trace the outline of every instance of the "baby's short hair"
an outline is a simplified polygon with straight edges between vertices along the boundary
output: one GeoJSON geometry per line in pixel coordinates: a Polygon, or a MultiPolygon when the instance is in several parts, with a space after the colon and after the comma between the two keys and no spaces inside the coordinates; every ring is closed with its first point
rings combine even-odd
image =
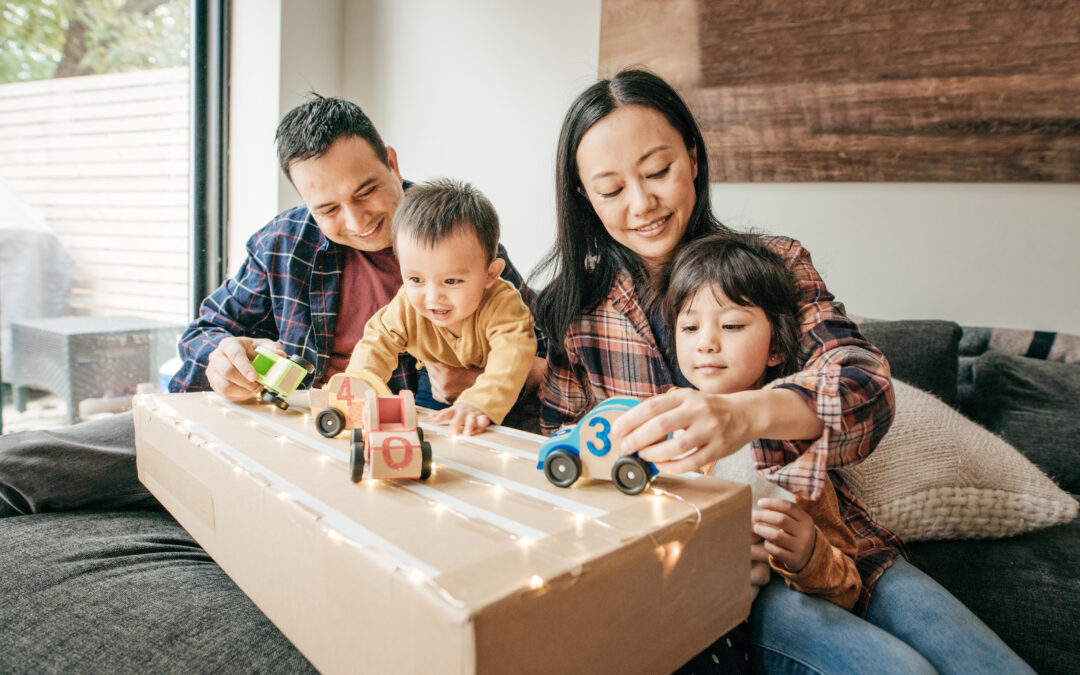
{"type": "Polygon", "coordinates": [[[744,306],[757,306],[763,310],[771,325],[770,350],[782,358],[783,362],[765,371],[768,381],[797,371],[800,332],[797,307],[798,295],[794,277],[780,257],[766,246],[759,235],[727,231],[700,237],[682,247],[667,270],[666,291],[661,310],[665,324],[673,333],[677,318],[684,305],[703,287],[715,284],[731,302],[744,306]]]}
{"type": "Polygon", "coordinates": [[[391,234],[395,247],[399,236],[406,235],[427,246],[433,246],[460,228],[469,228],[474,230],[490,262],[496,257],[500,234],[500,228],[497,213],[489,200],[471,184],[446,178],[440,178],[424,183],[413,185],[407,190],[392,220],[391,234]]]}

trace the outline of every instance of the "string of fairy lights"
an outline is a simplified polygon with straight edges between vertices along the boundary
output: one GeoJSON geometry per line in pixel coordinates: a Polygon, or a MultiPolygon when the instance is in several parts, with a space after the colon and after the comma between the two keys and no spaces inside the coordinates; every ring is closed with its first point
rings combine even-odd
{"type": "MultiPolygon", "coordinates": [[[[465,604],[436,582],[443,572],[335,509],[327,503],[228,444],[204,426],[187,419],[158,395],[139,397],[157,415],[184,433],[191,443],[223,458],[237,476],[249,478],[277,492],[277,498],[318,514],[317,524],[331,541],[376,554],[382,564],[419,586],[426,586],[455,608],[465,604]]],[[[546,504],[553,510],[566,513],[578,536],[583,536],[586,523],[606,529],[619,529],[604,520],[609,511],[560,494],[553,494],[541,478],[537,487],[489,472],[443,455],[436,455],[432,462],[432,477],[439,471],[450,471],[472,484],[492,490],[495,495],[509,495],[546,504]]],[[[552,534],[493,512],[418,481],[365,479],[361,484],[368,490],[387,488],[407,490],[425,499],[437,517],[448,515],[463,520],[484,523],[527,550],[552,534]]],[[[342,480],[347,480],[348,454],[337,447],[338,443],[301,432],[274,420],[275,409],[267,416],[265,407],[240,406],[210,392],[205,399],[222,415],[245,424],[284,447],[293,446],[314,457],[320,464],[342,469],[342,480]]],[[[527,462],[534,473],[537,453],[491,440],[496,434],[483,438],[450,435],[444,426],[421,422],[424,432],[448,438],[455,448],[463,443],[475,450],[486,450],[501,458],[504,467],[513,462],[527,462]]],[[[682,540],[658,541],[654,533],[628,532],[628,537],[649,537],[667,576],[679,560],[685,545],[682,540]]],[[[634,500],[649,499],[659,514],[665,499],[680,502],[692,511],[692,526],[683,539],[688,540],[701,522],[701,512],[697,505],[672,492],[653,486],[648,496],[627,497],[634,500]]],[[[489,430],[538,446],[543,439],[527,432],[495,426],[489,430]]],[[[524,586],[534,592],[543,592],[552,582],[540,574],[531,574],[524,586]]],[[[310,412],[294,406],[287,415],[300,415],[303,426],[313,425],[310,412]]]]}

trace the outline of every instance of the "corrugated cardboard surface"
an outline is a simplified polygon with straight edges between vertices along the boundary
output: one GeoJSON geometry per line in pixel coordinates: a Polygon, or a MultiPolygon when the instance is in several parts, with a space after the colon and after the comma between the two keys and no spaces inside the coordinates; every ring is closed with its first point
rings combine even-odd
{"type": "Polygon", "coordinates": [[[713,478],[658,477],[650,493],[627,497],[606,481],[582,481],[568,490],[551,486],[534,466],[541,437],[507,429],[455,440],[421,416],[425,437],[433,446],[436,467],[429,481],[348,481],[348,433],[332,440],[318,436],[306,411],[295,405],[287,412],[265,404],[237,405],[210,393],[143,396],[135,400],[138,472],[145,485],[313,664],[323,672],[644,672],[667,672],[679,666],[749,614],[750,489],[713,478]]]}

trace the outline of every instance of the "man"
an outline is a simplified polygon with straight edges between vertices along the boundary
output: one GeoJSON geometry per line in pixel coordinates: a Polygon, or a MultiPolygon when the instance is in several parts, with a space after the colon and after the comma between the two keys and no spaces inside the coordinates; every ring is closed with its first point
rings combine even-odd
{"type": "MultiPolygon", "coordinates": [[[[172,392],[212,390],[231,400],[243,400],[260,391],[250,361],[258,345],[268,345],[280,353],[299,354],[315,365],[312,385],[318,386],[345,367],[368,319],[394,296],[402,282],[391,247],[390,222],[408,184],[402,181],[394,149],[385,145],[368,117],[355,105],[344,100],[316,96],[285,114],[276,133],[279,162],[306,204],[281,213],[248,240],[246,258],[237,273],[203,301],[199,314],[178,343],[184,363],[169,385],[172,392]]],[[[49,432],[31,432],[0,438],[0,516],[84,508],[142,507],[156,503],[138,481],[135,470],[133,417],[125,414],[49,432]]],[[[416,371],[414,361],[405,354],[391,380],[391,389],[411,388],[422,406],[441,407],[474,382],[477,373],[430,365],[433,377],[416,371]]],[[[528,295],[520,276],[508,261],[502,276],[528,295]]],[[[537,357],[530,380],[533,390],[542,372],[543,360],[537,357]]]]}

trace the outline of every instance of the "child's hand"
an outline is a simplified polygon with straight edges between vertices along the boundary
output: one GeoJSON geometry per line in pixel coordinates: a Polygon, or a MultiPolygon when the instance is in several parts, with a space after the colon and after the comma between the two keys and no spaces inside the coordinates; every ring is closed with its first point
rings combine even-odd
{"type": "Polygon", "coordinates": [[[434,420],[439,423],[449,422],[450,431],[453,435],[460,433],[467,436],[484,431],[490,425],[490,419],[479,409],[466,403],[459,402],[450,407],[440,411],[436,415],[434,420]]]}
{"type": "Polygon", "coordinates": [[[757,508],[752,511],[752,530],[763,538],[765,549],[773,559],[789,572],[797,573],[803,569],[811,557],[816,540],[816,528],[810,516],[794,503],[783,499],[758,499],[757,508]]]}

